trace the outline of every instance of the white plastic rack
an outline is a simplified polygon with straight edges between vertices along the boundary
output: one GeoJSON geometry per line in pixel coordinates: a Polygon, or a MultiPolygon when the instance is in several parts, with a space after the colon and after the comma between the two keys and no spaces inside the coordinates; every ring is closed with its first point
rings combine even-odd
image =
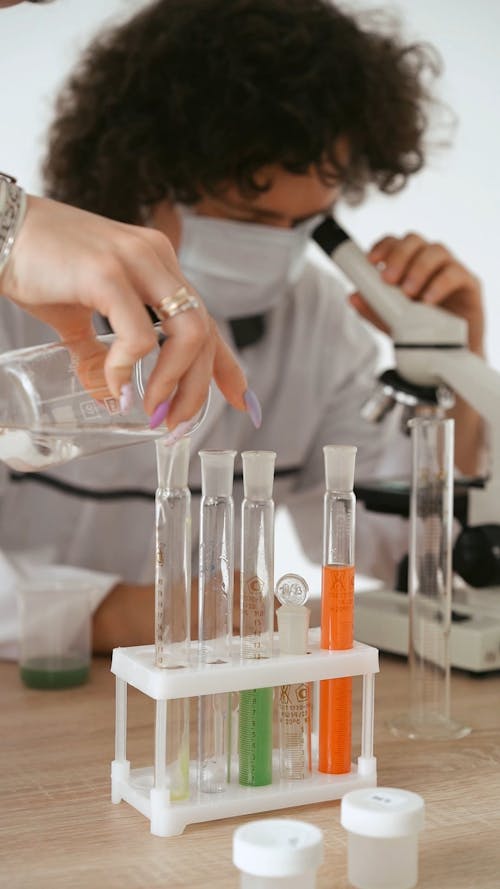
{"type": "MultiPolygon", "coordinates": [[[[174,836],[182,833],[187,824],[256,813],[341,798],[346,792],[361,787],[376,786],[376,760],[373,754],[374,678],[379,669],[377,648],[356,642],[348,651],[325,651],[320,648],[320,630],[312,629],[309,636],[309,650],[306,656],[280,655],[277,634],[274,641],[273,658],[252,661],[240,659],[240,637],[233,639],[233,655],[230,662],[197,666],[198,646],[196,642],[190,643],[194,666],[172,670],[155,667],[154,662],[154,645],[114,649],[111,669],[116,677],[116,713],[115,758],[112,764],[112,803],[126,801],[149,819],[152,833],[161,836],[174,836]],[[273,752],[273,784],[261,787],[239,786],[236,761],[231,783],[223,793],[200,793],[197,784],[197,762],[190,763],[190,799],[170,802],[169,791],[154,786],[155,767],[132,769],[126,755],[127,716],[127,685],[133,686],[156,701],[156,721],[165,719],[165,700],[314,681],[359,675],[363,676],[361,747],[360,755],[348,774],[334,775],[319,773],[314,762],[311,776],[300,780],[282,780],[279,776],[279,750],[273,752]]],[[[155,749],[155,759],[164,755],[164,750],[155,749]]],[[[313,739],[313,750],[318,748],[313,739]]]]}

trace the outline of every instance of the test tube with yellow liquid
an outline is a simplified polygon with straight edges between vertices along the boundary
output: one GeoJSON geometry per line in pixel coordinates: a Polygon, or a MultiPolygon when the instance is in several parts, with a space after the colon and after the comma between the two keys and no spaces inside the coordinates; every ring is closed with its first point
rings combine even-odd
{"type": "MultiPolygon", "coordinates": [[[[353,648],[354,571],[355,496],[353,489],[356,446],[324,446],[326,490],[324,497],[324,523],[321,613],[321,648],[331,650],[344,650],[353,648]]],[[[319,710],[319,752],[318,771],[332,774],[345,774],[351,771],[352,677],[320,681],[319,710]]]]}

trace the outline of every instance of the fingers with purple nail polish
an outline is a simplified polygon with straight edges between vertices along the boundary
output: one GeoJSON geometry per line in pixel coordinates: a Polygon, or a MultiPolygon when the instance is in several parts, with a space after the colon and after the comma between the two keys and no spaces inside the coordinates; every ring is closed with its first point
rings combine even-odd
{"type": "Polygon", "coordinates": [[[151,414],[149,425],[150,429],[154,429],[158,427],[166,418],[170,407],[170,399],[167,399],[159,404],[155,409],[152,415],[151,414]]]}
{"type": "Polygon", "coordinates": [[[193,426],[192,421],[185,421],[178,424],[172,431],[167,434],[166,439],[166,444],[173,444],[182,438],[190,432],[193,426]]]}
{"type": "Polygon", "coordinates": [[[246,407],[246,409],[255,428],[260,428],[262,421],[262,411],[260,403],[256,394],[252,389],[248,388],[243,396],[246,407]]]}
{"type": "Polygon", "coordinates": [[[121,414],[127,414],[130,410],[132,406],[133,402],[133,387],[130,382],[122,385],[120,392],[119,405],[121,414]]]}

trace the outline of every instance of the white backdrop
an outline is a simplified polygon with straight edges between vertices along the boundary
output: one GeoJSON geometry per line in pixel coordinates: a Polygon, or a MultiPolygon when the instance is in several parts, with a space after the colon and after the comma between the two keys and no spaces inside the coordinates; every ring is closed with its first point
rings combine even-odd
{"type": "MultiPolygon", "coordinates": [[[[415,230],[449,245],[483,279],[488,321],[487,346],[491,363],[500,368],[500,350],[495,349],[496,334],[500,331],[500,301],[498,292],[496,259],[500,251],[498,202],[500,197],[500,55],[497,44],[500,34],[500,3],[490,0],[404,0],[390,4],[368,0],[356,7],[387,8],[400,15],[409,39],[428,40],[438,48],[446,66],[439,93],[458,115],[459,125],[452,148],[433,156],[425,170],[414,178],[402,194],[391,198],[374,196],[360,208],[342,210],[341,220],[366,248],[384,234],[415,230]]],[[[40,188],[37,168],[43,145],[43,134],[51,115],[51,104],[57,89],[80,50],[103,23],[122,18],[145,5],[145,0],[58,0],[53,5],[38,7],[27,4],[0,11],[0,169],[15,173],[24,186],[36,192],[40,188]]],[[[305,573],[313,588],[319,589],[319,573],[291,543],[295,535],[285,512],[278,514],[277,539],[286,542],[286,547],[276,546],[276,576],[288,569],[305,573]]]]}
{"type": "MultiPolygon", "coordinates": [[[[495,349],[496,334],[500,331],[500,301],[498,292],[496,259],[499,251],[500,145],[500,54],[497,47],[500,34],[500,3],[489,0],[418,0],[403,0],[389,4],[368,0],[355,6],[392,9],[401,17],[408,39],[427,39],[439,49],[446,67],[439,92],[457,114],[459,123],[452,148],[433,154],[428,165],[400,195],[391,198],[374,196],[360,208],[342,210],[341,219],[365,247],[384,234],[415,230],[449,245],[483,280],[488,320],[487,346],[491,363],[500,368],[500,350],[495,349]]],[[[127,16],[145,4],[144,0],[58,0],[52,5],[37,7],[27,3],[0,11],[0,169],[14,172],[26,187],[39,191],[37,167],[43,144],[43,133],[50,118],[52,98],[78,53],[103,23],[127,16]]]]}

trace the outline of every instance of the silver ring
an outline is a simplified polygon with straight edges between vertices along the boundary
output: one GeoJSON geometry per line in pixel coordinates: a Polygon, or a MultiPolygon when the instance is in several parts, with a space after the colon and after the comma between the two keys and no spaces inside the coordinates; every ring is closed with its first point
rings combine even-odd
{"type": "Polygon", "coordinates": [[[170,319],[181,313],[190,309],[196,309],[200,307],[199,301],[193,294],[189,293],[184,285],[172,296],[167,296],[163,297],[158,306],[155,306],[155,310],[159,317],[166,320],[170,319]]]}

